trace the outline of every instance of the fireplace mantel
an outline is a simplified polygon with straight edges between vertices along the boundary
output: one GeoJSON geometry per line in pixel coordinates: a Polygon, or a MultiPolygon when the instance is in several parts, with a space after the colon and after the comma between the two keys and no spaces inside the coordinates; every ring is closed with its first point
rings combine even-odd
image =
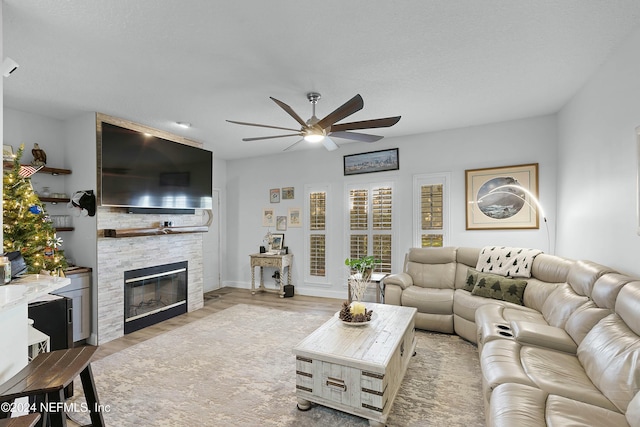
{"type": "Polygon", "coordinates": [[[100,234],[106,238],[116,238],[135,237],[157,235],[167,235],[191,233],[204,233],[208,231],[208,226],[181,226],[177,227],[145,228],[112,229],[103,229],[100,234]]]}

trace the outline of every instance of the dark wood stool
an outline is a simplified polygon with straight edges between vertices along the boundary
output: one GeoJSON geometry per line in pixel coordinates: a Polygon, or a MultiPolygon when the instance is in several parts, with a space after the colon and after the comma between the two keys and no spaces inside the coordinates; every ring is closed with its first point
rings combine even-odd
{"type": "Polygon", "coordinates": [[[5,419],[0,419],[0,427],[34,427],[40,419],[40,414],[30,414],[13,418],[5,419]]]}
{"type": "MultiPolygon", "coordinates": [[[[50,416],[51,427],[66,427],[66,418],[63,408],[65,399],[64,390],[79,374],[93,427],[104,427],[103,415],[100,407],[90,364],[91,359],[97,348],[93,346],[83,346],[77,348],[61,350],[40,354],[19,372],[0,386],[0,402],[12,402],[19,397],[35,397],[37,411],[41,409],[40,403],[44,403],[45,409],[51,409],[51,413],[42,412],[42,424],[47,426],[47,417],[50,416]]],[[[0,418],[6,418],[9,414],[0,412],[0,418]]]]}

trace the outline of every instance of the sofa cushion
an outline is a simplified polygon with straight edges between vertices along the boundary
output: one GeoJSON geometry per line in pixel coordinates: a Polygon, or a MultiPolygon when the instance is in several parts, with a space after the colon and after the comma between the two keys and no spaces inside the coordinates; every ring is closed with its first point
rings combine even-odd
{"type": "Polygon", "coordinates": [[[490,406],[488,419],[490,419],[493,427],[516,427],[543,426],[556,427],[563,426],[583,426],[598,427],[623,426],[627,424],[624,415],[607,409],[555,395],[521,384],[510,383],[501,385],[494,390],[490,406]]]}
{"type": "MultiPolygon", "coordinates": [[[[608,399],[612,401],[620,411],[625,412],[629,403],[640,388],[640,339],[625,323],[618,314],[614,313],[608,316],[595,325],[579,345],[577,355],[591,381],[595,384],[608,399]]],[[[619,297],[624,296],[622,290],[619,297]]]]}
{"type": "Polygon", "coordinates": [[[594,284],[599,277],[606,273],[614,272],[612,269],[590,261],[584,261],[580,260],[575,262],[571,267],[567,278],[567,282],[579,295],[590,296],[594,284]]]}
{"type": "Polygon", "coordinates": [[[618,411],[617,407],[594,385],[582,366],[577,356],[553,350],[523,345],[511,340],[504,339],[485,342],[480,359],[486,400],[491,401],[491,393],[498,385],[510,382],[529,385],[550,393],[609,409],[614,411],[618,411]]]}
{"type": "Polygon", "coordinates": [[[493,274],[481,273],[477,273],[477,280],[472,291],[472,295],[480,296],[509,302],[521,305],[523,305],[523,297],[527,281],[519,279],[512,279],[493,274]]]}
{"type": "Polygon", "coordinates": [[[597,307],[593,302],[590,302],[580,307],[570,316],[565,325],[565,329],[567,332],[577,344],[580,344],[589,331],[601,320],[605,317],[611,314],[611,310],[597,307]]]}
{"type": "Polygon", "coordinates": [[[548,296],[544,304],[541,311],[548,323],[553,326],[564,328],[567,321],[572,314],[581,306],[589,302],[589,297],[578,295],[570,285],[566,284],[562,284],[548,296]]]}
{"type": "Polygon", "coordinates": [[[625,284],[634,280],[633,278],[619,273],[607,273],[597,279],[591,291],[591,298],[599,307],[614,310],[616,299],[620,291],[625,284]]]}
{"type": "Polygon", "coordinates": [[[411,286],[403,291],[401,301],[403,306],[413,307],[417,308],[419,313],[423,313],[453,315],[453,297],[454,291],[451,289],[439,289],[425,288],[417,286],[411,286]]]}
{"type": "Polygon", "coordinates": [[[539,254],[534,260],[532,267],[532,276],[544,282],[555,283],[562,283],[567,281],[568,273],[573,263],[574,262],[554,255],[543,254],[539,254]]]}

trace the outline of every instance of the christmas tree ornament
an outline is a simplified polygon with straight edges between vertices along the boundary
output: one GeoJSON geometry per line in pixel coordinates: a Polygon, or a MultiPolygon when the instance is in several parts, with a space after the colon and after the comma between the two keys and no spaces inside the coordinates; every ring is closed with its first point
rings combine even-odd
{"type": "Polygon", "coordinates": [[[29,212],[31,212],[33,214],[40,214],[43,212],[41,207],[37,205],[33,205],[29,207],[29,212]]]}

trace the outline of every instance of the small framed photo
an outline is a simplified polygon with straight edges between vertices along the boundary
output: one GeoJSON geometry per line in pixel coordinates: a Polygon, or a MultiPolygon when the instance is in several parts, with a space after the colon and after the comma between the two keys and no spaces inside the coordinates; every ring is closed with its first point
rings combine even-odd
{"type": "Polygon", "coordinates": [[[287,229],[287,217],[285,216],[277,216],[276,223],[276,230],[281,231],[286,231],[287,229]]]}
{"type": "Polygon", "coordinates": [[[292,228],[298,227],[297,228],[301,227],[301,208],[289,208],[288,211],[288,226],[292,228]]]}
{"type": "Polygon", "coordinates": [[[282,199],[285,200],[294,199],[294,187],[283,187],[282,190],[282,199]]]}
{"type": "Polygon", "coordinates": [[[273,203],[279,203],[280,201],[280,189],[278,188],[274,188],[276,189],[270,189],[270,202],[273,203]]]}
{"type": "Polygon", "coordinates": [[[272,241],[271,250],[282,250],[284,247],[284,234],[272,234],[272,241]]]}
{"type": "Polygon", "coordinates": [[[267,227],[274,227],[276,224],[276,219],[274,209],[270,208],[263,208],[262,217],[262,226],[267,227]]]}
{"type": "Polygon", "coordinates": [[[10,145],[3,145],[3,160],[6,161],[12,161],[14,160],[14,156],[13,147],[10,145]]]}

